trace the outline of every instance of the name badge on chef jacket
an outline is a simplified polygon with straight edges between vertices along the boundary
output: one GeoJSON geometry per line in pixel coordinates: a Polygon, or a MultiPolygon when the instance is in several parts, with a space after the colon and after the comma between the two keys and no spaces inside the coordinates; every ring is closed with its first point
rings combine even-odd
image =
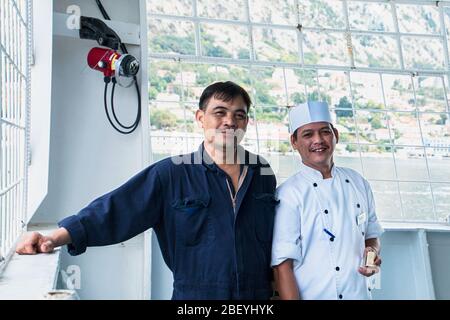
{"type": "Polygon", "coordinates": [[[363,212],[357,216],[357,225],[359,226],[365,223],[367,218],[367,214],[364,212],[363,212]]]}

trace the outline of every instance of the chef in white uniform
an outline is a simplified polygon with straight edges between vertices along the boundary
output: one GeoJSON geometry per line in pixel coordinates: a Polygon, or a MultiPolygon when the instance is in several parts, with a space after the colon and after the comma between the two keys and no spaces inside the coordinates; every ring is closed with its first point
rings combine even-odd
{"type": "Polygon", "coordinates": [[[379,238],[383,231],[376,217],[373,195],[369,183],[354,170],[335,166],[333,162],[333,153],[339,138],[338,131],[333,127],[328,105],[322,102],[309,102],[290,109],[289,116],[291,139],[291,144],[300,154],[302,161],[299,172],[283,183],[277,190],[277,195],[280,202],[276,209],[271,263],[274,268],[278,291],[281,299],[371,299],[370,289],[367,279],[378,271],[381,263],[379,238]],[[369,251],[375,258],[372,267],[366,267],[365,258],[369,251]]]}

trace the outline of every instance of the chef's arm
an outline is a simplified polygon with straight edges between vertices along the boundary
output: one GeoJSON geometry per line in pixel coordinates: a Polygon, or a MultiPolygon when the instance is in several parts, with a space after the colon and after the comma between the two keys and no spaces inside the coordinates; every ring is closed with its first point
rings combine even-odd
{"type": "Polygon", "coordinates": [[[288,259],[280,264],[274,267],[274,276],[280,299],[285,300],[299,300],[299,293],[296,281],[293,270],[293,264],[292,259],[288,259]]]}

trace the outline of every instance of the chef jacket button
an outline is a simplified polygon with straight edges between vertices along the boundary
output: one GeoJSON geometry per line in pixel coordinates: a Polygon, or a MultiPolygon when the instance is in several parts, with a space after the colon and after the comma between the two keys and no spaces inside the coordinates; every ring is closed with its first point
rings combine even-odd
{"type": "Polygon", "coordinates": [[[314,183],[313,186],[316,187],[318,186],[317,183],[314,183]]]}
{"type": "Polygon", "coordinates": [[[335,267],[336,271],[340,271],[340,267],[336,267],[336,269],[335,267]]]}
{"type": "Polygon", "coordinates": [[[362,232],[362,236],[365,236],[365,232],[362,232]]]}
{"type": "Polygon", "coordinates": [[[339,299],[343,299],[343,295],[341,293],[339,296],[339,299]]]}
{"type": "Polygon", "coordinates": [[[334,237],[331,237],[330,240],[332,243],[334,241],[334,237]]]}
{"type": "Polygon", "coordinates": [[[324,210],[324,213],[327,214],[329,213],[328,210],[324,210]]]}
{"type": "Polygon", "coordinates": [[[358,208],[360,208],[360,204],[358,202],[357,207],[358,208]]]}
{"type": "Polygon", "coordinates": [[[344,181],[347,183],[349,183],[349,180],[347,179],[344,181]]]}

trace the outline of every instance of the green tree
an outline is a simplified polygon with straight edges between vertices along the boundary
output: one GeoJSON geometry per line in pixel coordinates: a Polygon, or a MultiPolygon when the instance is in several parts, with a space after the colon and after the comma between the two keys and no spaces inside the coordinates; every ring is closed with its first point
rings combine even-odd
{"type": "Polygon", "coordinates": [[[240,49],[238,53],[238,58],[241,59],[250,59],[250,54],[248,49],[240,49]]]}
{"type": "Polygon", "coordinates": [[[160,52],[174,52],[182,54],[195,54],[195,42],[193,36],[186,37],[182,37],[173,35],[161,35],[155,37],[151,39],[150,43],[150,47],[153,51],[160,52]]]}
{"type": "Polygon", "coordinates": [[[155,100],[158,93],[159,93],[157,89],[154,87],[150,86],[149,91],[149,99],[151,100],[155,100]]]}
{"type": "Polygon", "coordinates": [[[371,125],[371,128],[374,129],[379,129],[383,128],[383,126],[381,122],[380,115],[381,114],[375,114],[368,120],[371,125]]]}
{"type": "Polygon", "coordinates": [[[204,47],[206,55],[209,56],[213,57],[217,57],[232,58],[232,55],[222,47],[220,46],[209,45],[204,47]]]}
{"type": "Polygon", "coordinates": [[[258,107],[255,109],[257,121],[266,122],[281,122],[283,119],[284,115],[279,113],[276,107],[266,107],[264,108],[258,107]]]}
{"type": "Polygon", "coordinates": [[[175,128],[177,125],[177,119],[176,115],[175,115],[168,110],[164,110],[155,108],[151,110],[150,115],[151,113],[151,124],[157,128],[158,129],[168,129],[175,128]]]}
{"type": "Polygon", "coordinates": [[[314,70],[294,69],[294,73],[299,79],[299,83],[301,84],[305,84],[308,86],[312,86],[316,85],[316,73],[314,70]]]}
{"type": "Polygon", "coordinates": [[[377,103],[371,100],[369,100],[366,104],[365,108],[368,109],[384,109],[384,105],[380,103],[377,103]]]}
{"type": "Polygon", "coordinates": [[[284,142],[280,142],[279,147],[279,152],[283,154],[285,154],[290,151],[290,144],[288,142],[282,141],[284,142]]]}
{"type": "Polygon", "coordinates": [[[353,152],[357,152],[357,149],[355,145],[347,145],[345,149],[347,151],[351,153],[353,152]]]}
{"type": "Polygon", "coordinates": [[[448,118],[447,115],[443,114],[440,114],[440,119],[438,119],[435,123],[438,125],[445,125],[448,118]]]}
{"type": "Polygon", "coordinates": [[[300,104],[306,102],[305,94],[304,93],[294,92],[296,93],[292,94],[291,98],[295,105],[296,104],[300,104]]]}
{"type": "Polygon", "coordinates": [[[346,96],[342,97],[341,97],[339,101],[339,104],[335,105],[335,106],[338,110],[335,111],[336,115],[338,118],[342,117],[344,118],[353,117],[352,105],[351,103],[346,96]]]}
{"type": "Polygon", "coordinates": [[[307,96],[307,100],[310,101],[320,101],[327,102],[329,105],[331,101],[331,96],[328,95],[324,93],[319,93],[319,91],[315,90],[313,92],[309,92],[307,96]]]}

